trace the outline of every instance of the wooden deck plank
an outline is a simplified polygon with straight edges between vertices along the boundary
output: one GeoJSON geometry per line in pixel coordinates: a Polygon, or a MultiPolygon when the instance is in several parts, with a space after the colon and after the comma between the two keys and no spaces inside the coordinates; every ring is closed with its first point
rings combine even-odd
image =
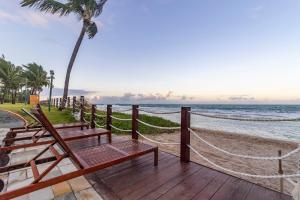
{"type": "Polygon", "coordinates": [[[107,178],[104,178],[103,181],[104,182],[109,186],[113,187],[113,191],[117,192],[125,188],[126,187],[128,187],[136,182],[145,178],[151,173],[155,172],[155,171],[159,172],[161,170],[174,164],[176,164],[176,160],[173,159],[169,157],[165,157],[160,160],[159,161],[159,165],[156,167],[153,166],[153,163],[150,165],[141,166],[136,168],[130,168],[126,170],[123,171],[118,175],[111,176],[107,178]]]}
{"type": "Polygon", "coordinates": [[[124,197],[124,199],[132,200],[141,198],[144,199],[144,195],[150,193],[148,192],[154,193],[158,193],[155,191],[167,182],[177,176],[183,176],[183,174],[187,171],[194,171],[199,170],[199,168],[192,170],[190,169],[190,165],[181,163],[179,162],[175,162],[174,164],[170,166],[158,171],[154,171],[153,173],[149,174],[146,178],[139,181],[129,187],[128,187],[124,189],[118,193],[120,196],[124,197]],[[150,192],[153,191],[155,192],[150,192]]]}
{"type": "Polygon", "coordinates": [[[221,173],[219,173],[210,184],[209,184],[201,191],[195,196],[191,199],[195,200],[200,199],[207,200],[211,198],[229,178],[229,176],[225,174],[221,173]]]}
{"type": "MultiPolygon", "coordinates": [[[[145,183],[145,186],[136,190],[137,191],[132,193],[134,194],[137,193],[141,193],[145,194],[138,199],[149,200],[156,199],[164,194],[172,188],[183,181],[185,178],[193,175],[201,169],[197,166],[184,163],[181,163],[183,164],[185,169],[173,177],[166,180],[166,182],[165,182],[160,185],[154,180],[154,182],[152,179],[145,183]]],[[[152,178],[156,179],[160,174],[156,176],[152,178]]]]}
{"type": "Polygon", "coordinates": [[[250,183],[234,177],[230,177],[212,197],[211,200],[241,200],[245,199],[248,194],[248,193],[253,185],[253,184],[250,183]]]}
{"type": "Polygon", "coordinates": [[[292,197],[260,186],[243,180],[206,167],[193,162],[187,163],[181,163],[178,157],[167,153],[159,152],[159,163],[157,167],[153,167],[153,156],[149,155],[105,169],[90,175],[86,176],[96,190],[102,196],[104,200],[116,200],[120,199],[129,200],[133,200],[137,199],[146,200],[158,199],[163,200],[173,199],[184,200],[186,199],[201,200],[209,199],[214,200],[236,200],[263,200],[267,199],[280,200],[292,200],[292,197]]]}

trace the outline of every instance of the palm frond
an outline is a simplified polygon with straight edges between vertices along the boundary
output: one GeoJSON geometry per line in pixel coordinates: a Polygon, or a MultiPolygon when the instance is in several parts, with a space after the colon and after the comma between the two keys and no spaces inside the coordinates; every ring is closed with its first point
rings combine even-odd
{"type": "Polygon", "coordinates": [[[86,28],[86,32],[88,36],[89,39],[93,38],[96,34],[97,34],[98,30],[97,26],[95,22],[91,21],[87,26],[86,28]]]}
{"type": "Polygon", "coordinates": [[[104,5],[107,1],[108,0],[100,0],[97,2],[97,6],[96,11],[94,15],[95,17],[99,16],[102,12],[104,5]]]}
{"type": "Polygon", "coordinates": [[[71,11],[72,13],[72,8],[68,5],[70,4],[65,4],[55,0],[22,0],[21,5],[23,7],[29,6],[27,7],[33,7],[40,10],[44,12],[49,12],[53,14],[58,13],[62,16],[64,15],[68,15],[71,11]]]}

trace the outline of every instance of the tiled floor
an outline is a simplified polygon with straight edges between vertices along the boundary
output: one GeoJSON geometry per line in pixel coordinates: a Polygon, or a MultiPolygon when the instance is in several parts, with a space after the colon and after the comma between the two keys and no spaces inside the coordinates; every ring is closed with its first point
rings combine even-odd
{"type": "MultiPolygon", "coordinates": [[[[78,200],[102,200],[101,196],[95,191],[91,184],[87,181],[85,177],[81,176],[52,186],[24,195],[14,199],[17,200],[78,200]]],[[[12,190],[23,186],[24,185],[30,184],[33,179],[31,168],[22,169],[0,174],[0,178],[5,181],[6,185],[4,191],[12,190]]],[[[39,152],[43,149],[43,146],[36,147],[16,150],[10,154],[11,157],[9,165],[28,161],[39,152]]],[[[75,166],[71,162],[69,159],[64,159],[61,163],[50,172],[44,179],[48,179],[54,177],[76,170],[75,166]]],[[[40,173],[52,163],[48,163],[37,166],[40,173]]],[[[6,129],[0,129],[0,140],[2,140],[8,130],[6,129]]]]}

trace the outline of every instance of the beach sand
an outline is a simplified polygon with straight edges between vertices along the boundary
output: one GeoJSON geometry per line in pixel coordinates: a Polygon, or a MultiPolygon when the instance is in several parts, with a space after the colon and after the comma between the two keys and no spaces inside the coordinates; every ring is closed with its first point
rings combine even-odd
{"type": "MultiPolygon", "coordinates": [[[[278,150],[281,150],[283,155],[292,150],[298,147],[298,144],[294,142],[263,138],[241,134],[201,129],[194,129],[201,137],[218,147],[233,153],[255,156],[278,156],[278,150]]],[[[250,174],[267,175],[278,175],[278,161],[260,160],[254,160],[230,156],[213,149],[201,141],[191,134],[191,145],[201,153],[215,163],[229,169],[250,174]]],[[[300,152],[298,152],[289,157],[282,160],[282,165],[284,174],[289,174],[296,173],[298,168],[298,161],[300,157],[300,152]]],[[[280,179],[262,179],[240,176],[233,174],[233,175],[257,184],[276,190],[280,191],[280,179]]],[[[176,142],[180,141],[180,132],[175,132],[177,133],[154,135],[147,135],[149,138],[165,142],[176,142]]],[[[191,160],[200,164],[222,171],[219,169],[214,167],[210,164],[202,159],[191,151],[191,160]]],[[[160,149],[174,154],[179,155],[179,145],[173,146],[159,145],[160,149]]],[[[283,180],[283,193],[291,194],[293,188],[292,184],[285,180],[283,180]]],[[[141,137],[139,138],[148,143],[150,143],[141,137]]],[[[230,173],[224,171],[225,173],[230,174],[230,173]]]]}

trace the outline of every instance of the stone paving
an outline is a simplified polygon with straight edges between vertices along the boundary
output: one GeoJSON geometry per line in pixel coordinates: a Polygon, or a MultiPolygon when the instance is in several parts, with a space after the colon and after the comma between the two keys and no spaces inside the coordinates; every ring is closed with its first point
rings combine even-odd
{"type": "MultiPolygon", "coordinates": [[[[43,189],[24,195],[14,199],[15,200],[102,200],[101,196],[98,194],[84,176],[82,176],[43,189]]],[[[0,177],[5,183],[5,187],[3,191],[9,191],[23,186],[31,183],[33,179],[31,168],[25,168],[5,173],[1,173],[0,177]]],[[[16,164],[30,160],[34,156],[43,149],[44,146],[38,146],[29,148],[14,150],[10,155],[10,161],[9,165],[16,164]]],[[[62,174],[68,173],[76,170],[76,168],[68,158],[65,159],[46,176],[43,180],[59,176],[62,174]]],[[[46,163],[41,165],[38,165],[38,169],[40,173],[52,163],[46,163]]],[[[0,140],[2,140],[9,129],[0,129],[0,140]]]]}

